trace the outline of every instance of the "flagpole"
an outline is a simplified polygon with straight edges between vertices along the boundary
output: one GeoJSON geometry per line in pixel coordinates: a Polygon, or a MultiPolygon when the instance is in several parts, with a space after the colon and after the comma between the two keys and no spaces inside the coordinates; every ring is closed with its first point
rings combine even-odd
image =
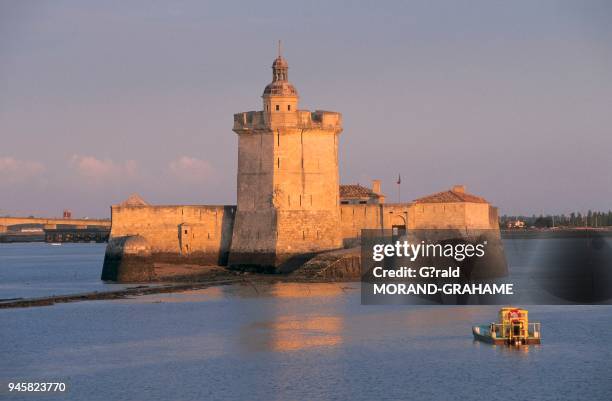
{"type": "Polygon", "coordinates": [[[398,179],[396,183],[397,183],[398,187],[398,203],[401,203],[401,175],[398,174],[398,179]]]}

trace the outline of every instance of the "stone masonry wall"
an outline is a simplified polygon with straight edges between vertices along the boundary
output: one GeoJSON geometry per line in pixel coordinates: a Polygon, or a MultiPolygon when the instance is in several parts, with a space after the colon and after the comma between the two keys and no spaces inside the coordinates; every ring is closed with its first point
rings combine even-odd
{"type": "Polygon", "coordinates": [[[235,210],[235,206],[112,206],[111,210],[112,216],[111,239],[138,235],[144,238],[148,244],[152,255],[156,254],[189,259],[191,257],[204,258],[209,263],[217,264],[227,258],[230,244],[235,210]]]}
{"type": "Polygon", "coordinates": [[[454,202],[452,203],[417,203],[412,205],[409,214],[409,227],[414,228],[437,229],[460,229],[468,227],[471,229],[488,229],[497,227],[497,221],[492,222],[491,213],[495,213],[490,209],[495,209],[487,203],[454,202]]]}
{"type": "Polygon", "coordinates": [[[408,226],[406,222],[410,213],[411,204],[407,203],[399,203],[397,204],[344,204],[340,205],[340,223],[344,245],[351,246],[358,244],[362,229],[391,229],[395,226],[408,226]]]}
{"type": "Polygon", "coordinates": [[[457,203],[430,203],[426,204],[416,203],[388,204],[346,204],[340,205],[340,223],[345,247],[358,243],[361,229],[391,229],[395,226],[406,226],[406,229],[463,229],[467,227],[471,229],[497,229],[497,209],[486,203],[455,202],[457,203]]]}

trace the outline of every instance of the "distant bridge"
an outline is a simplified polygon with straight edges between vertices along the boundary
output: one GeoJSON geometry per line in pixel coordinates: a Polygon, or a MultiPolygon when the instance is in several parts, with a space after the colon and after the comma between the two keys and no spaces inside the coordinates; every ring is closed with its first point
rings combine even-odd
{"type": "Polygon", "coordinates": [[[55,228],[58,226],[72,226],[82,228],[95,226],[96,227],[105,227],[110,228],[111,224],[111,220],[93,219],[75,219],[53,218],[23,217],[0,217],[0,231],[6,230],[9,226],[30,225],[40,225],[46,228],[55,228]]]}
{"type": "Polygon", "coordinates": [[[107,242],[110,233],[111,220],[91,219],[51,218],[27,217],[0,217],[0,243],[11,242],[39,242],[43,241],[50,242],[107,242]]]}

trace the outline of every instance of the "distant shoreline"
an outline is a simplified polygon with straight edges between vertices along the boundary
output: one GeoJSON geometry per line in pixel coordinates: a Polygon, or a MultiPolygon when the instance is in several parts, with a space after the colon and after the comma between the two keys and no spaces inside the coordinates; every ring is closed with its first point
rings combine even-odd
{"type": "Polygon", "coordinates": [[[570,228],[564,227],[562,228],[545,228],[539,229],[535,228],[521,229],[501,229],[500,231],[502,239],[539,238],[548,238],[589,237],[594,235],[601,236],[612,236],[612,227],[588,227],[570,228]]]}
{"type": "MultiPolygon", "coordinates": [[[[600,233],[607,236],[612,234],[612,225],[605,227],[574,227],[544,228],[507,229],[500,229],[502,238],[532,238],[537,237],[542,238],[563,237],[579,235],[589,235],[593,233],[600,233]]],[[[36,233],[30,233],[12,232],[8,232],[0,233],[0,244],[7,243],[19,243],[42,242],[46,242],[44,234],[36,233]]],[[[93,243],[93,241],[85,241],[83,242],[72,242],[75,243],[93,243]]]]}

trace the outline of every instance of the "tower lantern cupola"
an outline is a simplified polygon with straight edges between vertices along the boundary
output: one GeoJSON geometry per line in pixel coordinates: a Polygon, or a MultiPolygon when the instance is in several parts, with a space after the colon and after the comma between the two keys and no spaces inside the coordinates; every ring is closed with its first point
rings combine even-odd
{"type": "Polygon", "coordinates": [[[272,78],[272,82],[265,87],[263,94],[263,103],[266,121],[270,121],[270,114],[279,113],[285,114],[297,111],[298,101],[298,93],[296,89],[288,80],[288,62],[282,57],[280,47],[280,40],[279,42],[278,56],[273,62],[272,67],[273,73],[272,78]]]}
{"type": "Polygon", "coordinates": [[[274,61],[272,66],[273,72],[273,82],[278,81],[288,81],[288,64],[286,60],[279,54],[277,58],[274,61]]]}

